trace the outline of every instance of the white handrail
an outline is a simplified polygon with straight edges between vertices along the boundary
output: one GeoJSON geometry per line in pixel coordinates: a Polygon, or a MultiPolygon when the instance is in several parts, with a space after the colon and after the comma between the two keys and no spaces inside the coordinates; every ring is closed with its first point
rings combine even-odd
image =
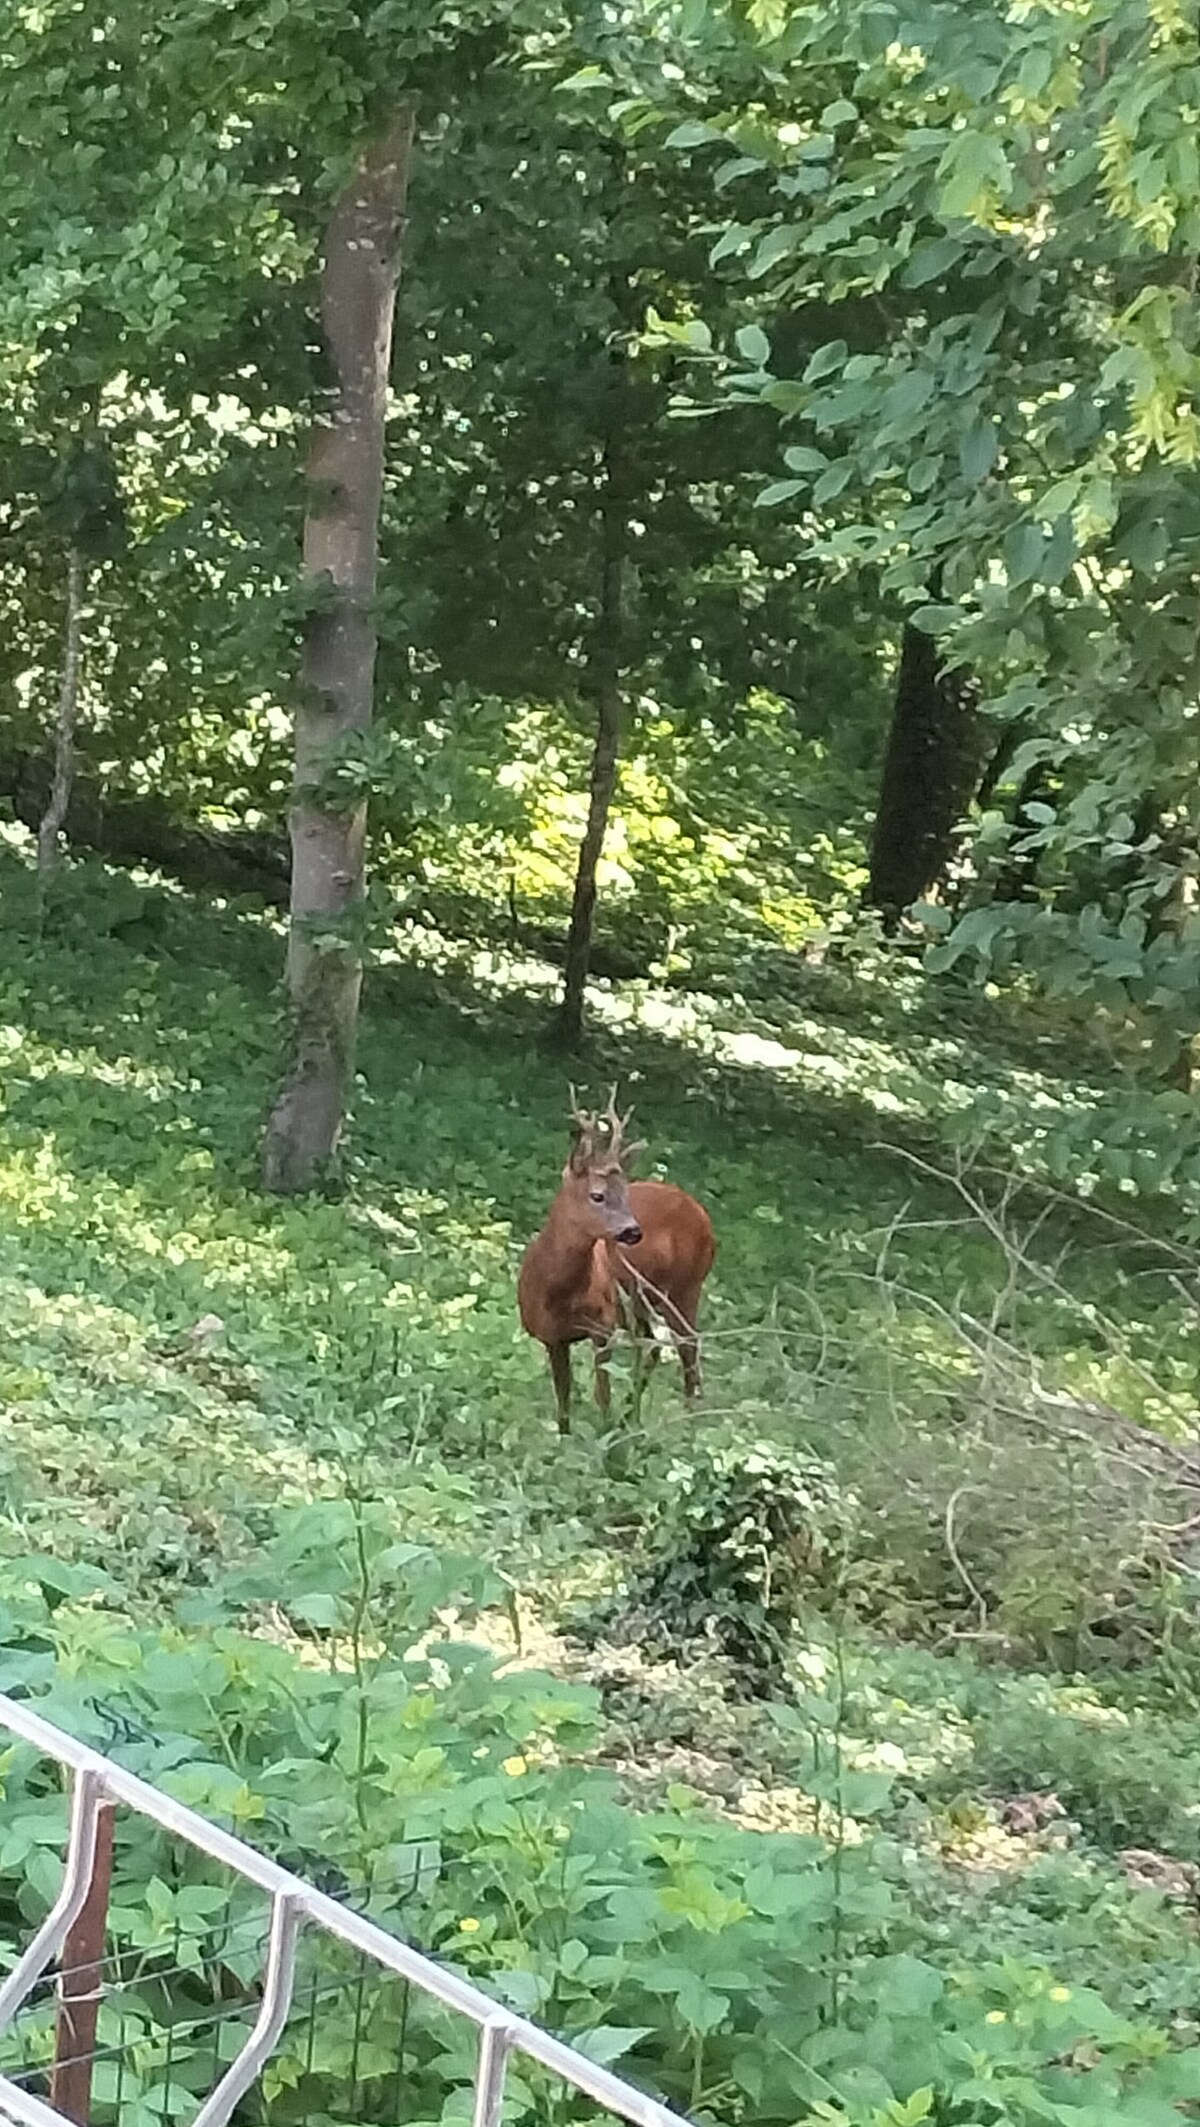
{"type": "MultiPolygon", "coordinates": [[[[121,1803],[259,1887],[273,1902],[272,1954],[258,2022],[245,2047],[197,2117],[193,2127],[222,2127],[230,2111],[212,2109],[253,2052],[252,2074],[234,2090],[234,2105],[276,2044],[287,2015],[297,1927],[310,1922],[475,2024],[481,2032],[474,2127],[494,2127],[500,2116],[506,2060],[516,2050],[634,2127],[692,2127],[685,2117],[519,2015],[371,1921],[307,1883],[254,1848],[41,1717],[26,1703],[0,1694],[0,1726],[75,1773],[74,1803],[63,1890],[51,1914],[0,1991],[0,2030],[61,1946],[90,1880],[96,1810],[102,1800],[121,1803]]],[[[62,2127],[62,2116],[0,2074],[0,2113],[29,2127],[62,2127]]]]}

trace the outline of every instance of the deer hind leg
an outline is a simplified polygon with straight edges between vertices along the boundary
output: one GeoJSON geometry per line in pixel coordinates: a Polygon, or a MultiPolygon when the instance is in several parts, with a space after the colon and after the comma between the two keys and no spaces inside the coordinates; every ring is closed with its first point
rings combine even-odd
{"type": "Polygon", "coordinates": [[[560,1434],[567,1435],[570,1431],[570,1407],[572,1384],[570,1345],[564,1341],[547,1345],[547,1350],[557,1405],[557,1423],[560,1434]]]}
{"type": "Polygon", "coordinates": [[[673,1339],[681,1361],[685,1399],[691,1400],[700,1394],[702,1386],[700,1359],[700,1343],[697,1325],[699,1294],[695,1293],[673,1298],[671,1327],[673,1339]]]}

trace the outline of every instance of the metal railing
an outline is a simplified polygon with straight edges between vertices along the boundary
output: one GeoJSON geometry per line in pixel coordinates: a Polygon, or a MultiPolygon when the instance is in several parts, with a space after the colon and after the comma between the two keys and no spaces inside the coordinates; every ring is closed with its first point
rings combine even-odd
{"type": "MultiPolygon", "coordinates": [[[[304,1927],[322,1931],[472,2023],[480,2033],[474,2080],[473,2127],[499,2127],[508,2060],[520,2053],[633,2127],[690,2127],[684,2117],[517,2013],[510,2012],[466,1981],[198,1814],[44,1719],[28,1705],[0,1695],[0,1726],[72,1773],[72,1804],[62,1886],[54,1905],[0,1988],[0,2036],[9,2027],[33,1988],[58,1958],[90,1898],[95,1901],[94,1873],[101,1811],[118,1804],[150,1820],[174,1837],[218,1862],[266,1894],[271,1902],[271,1924],[258,2015],[244,2046],[194,2114],[193,2127],[224,2127],[279,2043],[291,2011],[298,1939],[304,1927]]],[[[69,2115],[0,2073],[0,2117],[27,2127],[63,2127],[69,2115]]]]}

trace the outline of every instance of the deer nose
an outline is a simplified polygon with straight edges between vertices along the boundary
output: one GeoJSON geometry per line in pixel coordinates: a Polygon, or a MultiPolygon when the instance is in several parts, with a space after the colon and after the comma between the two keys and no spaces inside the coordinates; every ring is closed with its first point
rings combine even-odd
{"type": "Polygon", "coordinates": [[[618,1239],[622,1244],[633,1245],[638,1243],[642,1240],[643,1236],[641,1227],[635,1223],[630,1223],[618,1234],[618,1239]]]}

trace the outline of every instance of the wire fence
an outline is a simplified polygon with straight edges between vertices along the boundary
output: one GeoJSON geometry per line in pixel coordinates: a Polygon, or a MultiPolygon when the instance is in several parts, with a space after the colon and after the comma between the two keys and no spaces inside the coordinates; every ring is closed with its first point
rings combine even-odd
{"type": "Polygon", "coordinates": [[[0,1696],[0,1725],[71,1775],[71,1815],[60,1895],[0,1985],[0,2120],[40,2127],[224,2127],[255,2092],[285,2119],[348,2127],[396,2127],[427,2115],[421,2072],[436,2064],[439,2090],[461,2088],[463,2127],[498,2127],[508,2078],[546,2089],[545,2115],[562,2117],[551,2091],[564,2088],[636,2127],[688,2127],[668,2107],[226,1831],[47,1722],[26,1704],[0,1696]],[[113,1818],[119,1808],[151,1820],[181,1845],[217,1863],[226,1881],[202,1886],[185,1911],[167,1898],[158,1926],[110,1906],[113,1818]]]}

